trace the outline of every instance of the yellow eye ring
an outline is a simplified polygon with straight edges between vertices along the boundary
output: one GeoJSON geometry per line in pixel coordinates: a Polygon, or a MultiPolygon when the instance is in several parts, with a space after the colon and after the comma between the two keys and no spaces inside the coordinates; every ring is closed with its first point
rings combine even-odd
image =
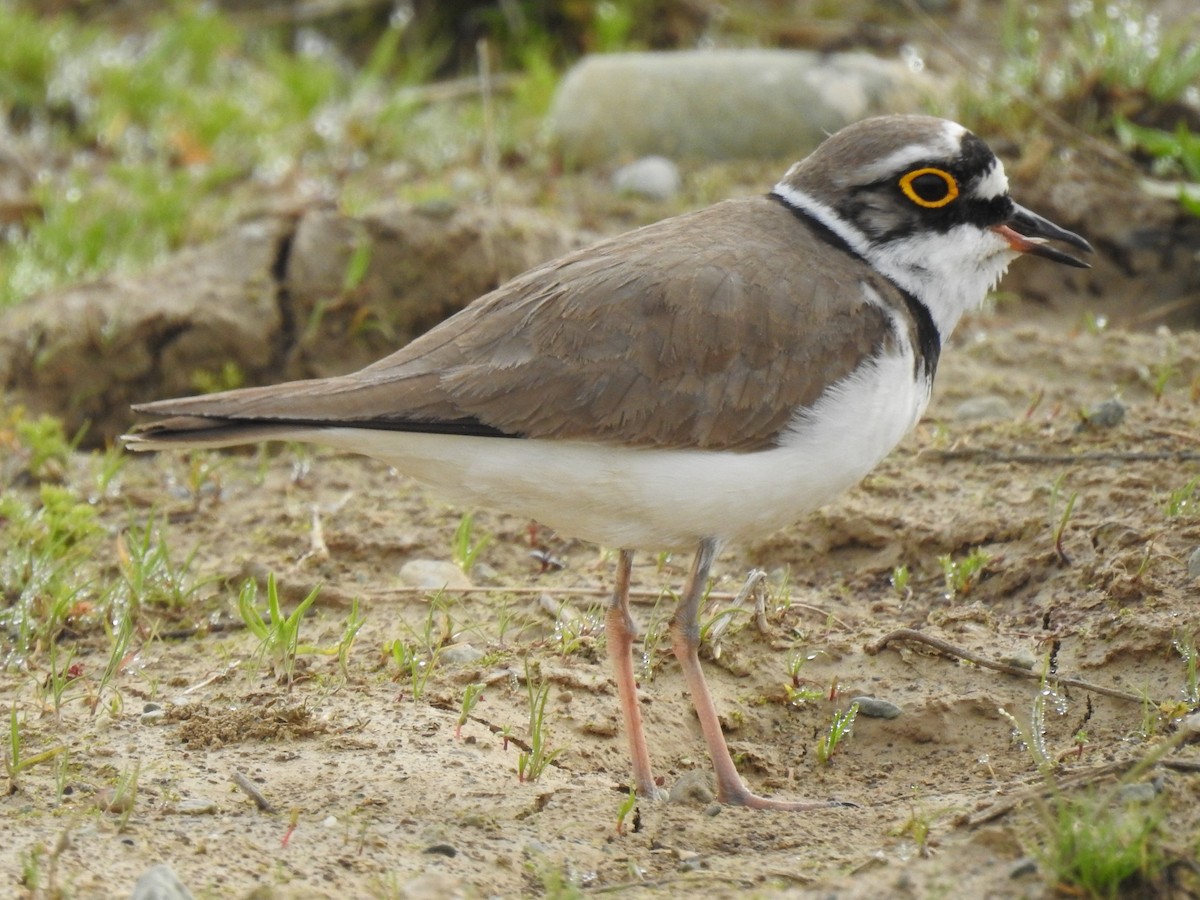
{"type": "Polygon", "coordinates": [[[905,196],[918,205],[925,208],[941,208],[952,202],[959,194],[957,181],[951,174],[941,169],[926,167],[909,172],[900,179],[899,185],[905,196]],[[923,183],[917,187],[913,187],[916,180],[930,175],[936,176],[944,185],[945,193],[940,196],[930,196],[930,188],[938,189],[939,186],[933,184],[932,180],[925,178],[923,183]]]}

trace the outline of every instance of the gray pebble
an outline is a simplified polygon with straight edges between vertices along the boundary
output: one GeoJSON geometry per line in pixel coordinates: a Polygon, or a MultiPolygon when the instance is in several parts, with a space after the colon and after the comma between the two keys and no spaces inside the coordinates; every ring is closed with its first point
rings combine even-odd
{"type": "Polygon", "coordinates": [[[399,572],[399,578],[402,583],[412,587],[436,590],[445,588],[456,589],[466,589],[472,587],[472,583],[456,564],[448,561],[425,559],[412,559],[403,564],[399,572]]]}
{"type": "Polygon", "coordinates": [[[1019,878],[1030,875],[1036,874],[1038,867],[1036,857],[1028,856],[1020,859],[1013,863],[1009,870],[1009,877],[1013,879],[1019,878]]]}
{"type": "Polygon", "coordinates": [[[1115,399],[1111,399],[1102,403],[1092,410],[1086,413],[1077,430],[1102,429],[1112,428],[1121,424],[1125,418],[1126,408],[1121,402],[1115,399]]]}
{"type": "Polygon", "coordinates": [[[160,863],[147,870],[136,882],[131,895],[131,900],[192,900],[193,896],[168,865],[160,863]]]}
{"type": "Polygon", "coordinates": [[[668,796],[671,803],[693,803],[699,805],[710,803],[714,800],[715,795],[711,786],[708,773],[702,770],[692,770],[682,775],[671,787],[668,796]]]}
{"type": "Polygon", "coordinates": [[[456,857],[458,852],[454,846],[446,843],[436,843],[425,848],[424,852],[428,854],[438,855],[450,858],[456,857]]]}
{"type": "Polygon", "coordinates": [[[166,711],[160,708],[144,712],[139,718],[139,723],[143,725],[151,726],[164,724],[166,717],[166,711]]]}
{"type": "Polygon", "coordinates": [[[850,704],[858,704],[858,713],[864,717],[873,718],[893,719],[901,715],[902,709],[897,705],[889,701],[867,696],[859,696],[851,699],[850,704]]]}
{"type": "Polygon", "coordinates": [[[1194,578],[1200,578],[1200,547],[1197,547],[1189,556],[1187,564],[1187,572],[1189,577],[1194,578]]]}
{"type": "Polygon", "coordinates": [[[1011,406],[1005,398],[993,394],[968,399],[958,404],[954,411],[954,418],[963,421],[1009,420],[1013,418],[1013,411],[1011,406]]]}
{"type": "Polygon", "coordinates": [[[642,158],[620,168],[612,175],[612,188],[620,194],[631,194],[655,200],[666,200],[676,196],[681,186],[681,178],[679,170],[675,163],[663,156],[651,155],[642,158]]]}
{"type": "Polygon", "coordinates": [[[1154,800],[1161,789],[1161,785],[1151,781],[1124,785],[1117,789],[1117,798],[1124,803],[1147,803],[1154,800]]]}
{"type": "Polygon", "coordinates": [[[438,662],[447,665],[466,665],[476,662],[485,655],[483,651],[466,642],[461,642],[448,645],[442,648],[438,655],[438,662]]]}
{"type": "Polygon", "coordinates": [[[1003,656],[999,659],[1001,663],[1026,670],[1032,670],[1036,664],[1036,659],[1029,653],[1022,651],[1018,651],[1009,655],[1003,656]]]}

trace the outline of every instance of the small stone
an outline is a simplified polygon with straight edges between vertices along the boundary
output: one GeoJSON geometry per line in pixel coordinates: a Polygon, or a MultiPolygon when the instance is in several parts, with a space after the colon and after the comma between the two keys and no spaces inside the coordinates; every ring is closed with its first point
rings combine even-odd
{"type": "Polygon", "coordinates": [[[1197,547],[1189,556],[1187,564],[1187,573],[1190,578],[1200,578],[1200,547],[1197,547]]]}
{"type": "Polygon", "coordinates": [[[143,704],[143,713],[149,713],[162,709],[161,704],[149,701],[143,704]]]}
{"type": "Polygon", "coordinates": [[[466,642],[459,642],[442,647],[438,655],[438,662],[447,665],[468,665],[478,661],[485,655],[483,651],[466,642]]]}
{"type": "Polygon", "coordinates": [[[1200,736],[1200,712],[1191,714],[1180,721],[1180,728],[1185,732],[1192,735],[1200,736]]]}
{"type": "Polygon", "coordinates": [[[902,709],[897,705],[889,701],[868,696],[859,696],[851,699],[849,703],[858,705],[858,714],[870,718],[894,719],[902,714],[902,709]]]}
{"type": "Polygon", "coordinates": [[[150,726],[160,725],[164,723],[166,719],[166,711],[160,708],[148,711],[139,716],[139,724],[150,726]]]}
{"type": "Polygon", "coordinates": [[[1117,798],[1124,803],[1147,803],[1153,801],[1160,791],[1161,787],[1153,782],[1141,782],[1141,783],[1122,785],[1117,791],[1117,798]]]}
{"type": "Polygon", "coordinates": [[[618,169],[612,176],[612,188],[620,194],[632,194],[654,200],[664,200],[671,199],[679,192],[681,185],[681,175],[675,163],[665,157],[657,155],[650,155],[639,159],[618,169]]]}
{"type": "Polygon", "coordinates": [[[968,399],[959,403],[954,412],[954,418],[961,421],[1008,420],[1013,418],[1013,409],[1005,398],[995,395],[986,395],[968,399]]]}
{"type": "Polygon", "coordinates": [[[1083,418],[1076,431],[1113,428],[1121,424],[1125,418],[1126,408],[1121,402],[1115,399],[1111,399],[1102,403],[1094,409],[1084,414],[1083,418]]]}
{"type": "Polygon", "coordinates": [[[136,882],[131,895],[131,900],[192,900],[193,896],[168,865],[160,863],[147,870],[136,882]]]}
{"type": "Polygon", "coordinates": [[[424,852],[428,854],[439,855],[449,858],[453,858],[457,856],[458,851],[454,846],[444,843],[436,843],[425,848],[424,852]]]}
{"type": "Polygon", "coordinates": [[[1014,879],[1036,874],[1037,870],[1037,859],[1031,856],[1027,856],[1016,861],[1009,869],[1009,878],[1014,879]]]}
{"type": "Polygon", "coordinates": [[[1030,654],[1024,651],[1018,651],[999,658],[1001,663],[1025,670],[1032,670],[1036,664],[1035,658],[1030,654]]]}
{"type": "Polygon", "coordinates": [[[670,789],[668,798],[671,803],[693,803],[699,805],[711,803],[715,796],[709,781],[709,774],[701,770],[692,770],[681,776],[670,789]]]}
{"type": "Polygon", "coordinates": [[[457,565],[448,561],[424,559],[411,559],[401,567],[398,577],[400,581],[407,586],[432,590],[447,588],[458,590],[472,588],[472,583],[457,565]]]}
{"type": "Polygon", "coordinates": [[[331,815],[325,818],[321,823],[324,828],[333,828],[337,826],[339,822],[338,817],[331,815]]]}

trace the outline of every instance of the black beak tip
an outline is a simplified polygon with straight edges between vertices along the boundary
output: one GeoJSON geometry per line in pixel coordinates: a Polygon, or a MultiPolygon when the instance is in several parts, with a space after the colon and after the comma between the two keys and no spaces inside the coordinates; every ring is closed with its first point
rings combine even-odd
{"type": "MultiPolygon", "coordinates": [[[[1087,253],[1095,253],[1094,248],[1085,238],[1056,224],[1018,204],[1014,204],[1012,214],[1007,224],[1011,229],[1028,238],[1043,241],[1058,241],[1087,253]]],[[[1090,268],[1089,264],[1047,244],[1039,243],[1036,249],[1026,248],[1028,252],[1068,265],[1081,268],[1090,268]]]]}

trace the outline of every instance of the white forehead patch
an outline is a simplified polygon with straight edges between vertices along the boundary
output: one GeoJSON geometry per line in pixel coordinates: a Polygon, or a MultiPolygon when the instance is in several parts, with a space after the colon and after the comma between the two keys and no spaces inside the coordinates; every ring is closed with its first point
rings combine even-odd
{"type": "Polygon", "coordinates": [[[971,193],[975,197],[982,200],[990,200],[1007,194],[1009,189],[1008,180],[1000,159],[995,159],[987,171],[980,177],[971,193]]]}

